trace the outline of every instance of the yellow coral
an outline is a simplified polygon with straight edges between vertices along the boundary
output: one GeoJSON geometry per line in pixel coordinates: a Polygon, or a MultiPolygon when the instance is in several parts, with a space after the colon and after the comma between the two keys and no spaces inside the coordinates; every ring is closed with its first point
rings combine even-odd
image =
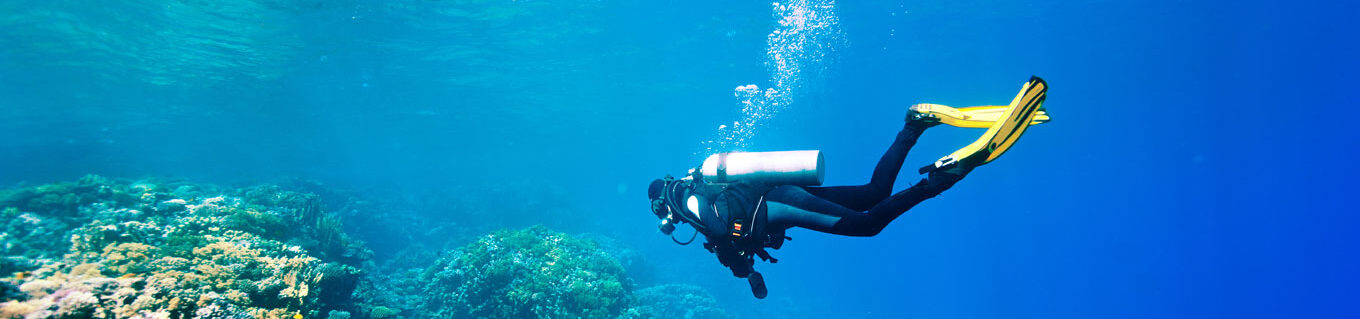
{"type": "Polygon", "coordinates": [[[284,309],[272,309],[254,308],[250,308],[247,312],[251,317],[259,319],[291,319],[293,314],[297,314],[284,309]]]}
{"type": "Polygon", "coordinates": [[[104,248],[104,252],[110,256],[106,256],[114,259],[133,258],[147,258],[156,248],[152,246],[140,243],[123,243],[119,244],[112,244],[104,248]]]}
{"type": "Polygon", "coordinates": [[[156,260],[153,265],[158,271],[182,270],[186,270],[191,264],[189,260],[187,259],[176,257],[164,257],[156,260]]]}
{"type": "Polygon", "coordinates": [[[280,291],[279,295],[283,298],[296,298],[300,303],[304,302],[304,298],[308,295],[309,291],[308,284],[299,279],[299,274],[295,271],[287,273],[283,280],[287,287],[280,291]]]}
{"type": "Polygon", "coordinates": [[[249,295],[239,290],[228,290],[225,296],[230,300],[236,303],[243,304],[247,304],[250,302],[249,295]]]}
{"type": "Polygon", "coordinates": [[[212,287],[217,288],[226,288],[231,286],[234,282],[233,278],[237,277],[237,272],[232,268],[226,266],[215,264],[200,264],[192,267],[192,269],[206,279],[218,279],[212,283],[212,287]]]}
{"type": "Polygon", "coordinates": [[[305,283],[298,283],[285,288],[279,292],[280,297],[289,298],[298,298],[300,303],[308,294],[308,285],[305,283]]]}
{"type": "Polygon", "coordinates": [[[221,260],[232,261],[239,261],[248,259],[252,259],[260,255],[260,251],[248,247],[244,244],[237,244],[237,242],[221,241],[217,241],[202,247],[193,248],[193,252],[197,257],[215,261],[221,260]]]}
{"type": "Polygon", "coordinates": [[[9,301],[0,306],[0,318],[7,319],[12,319],[22,318],[36,310],[35,306],[29,304],[16,301],[9,301]]]}
{"type": "Polygon", "coordinates": [[[109,271],[115,274],[122,274],[126,275],[147,270],[144,268],[149,268],[148,262],[157,254],[158,248],[148,245],[140,243],[122,243],[118,244],[111,244],[103,248],[103,262],[109,271]]]}
{"type": "Polygon", "coordinates": [[[68,273],[68,275],[74,278],[84,278],[103,277],[100,268],[101,264],[89,263],[74,266],[68,273]]]}
{"type": "Polygon", "coordinates": [[[20,285],[20,290],[34,298],[41,298],[53,292],[62,285],[61,284],[50,280],[34,280],[20,285]]]}

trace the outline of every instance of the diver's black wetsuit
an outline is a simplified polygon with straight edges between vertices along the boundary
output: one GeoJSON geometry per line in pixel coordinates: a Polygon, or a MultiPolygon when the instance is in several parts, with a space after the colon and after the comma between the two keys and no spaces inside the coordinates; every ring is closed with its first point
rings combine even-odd
{"type": "Polygon", "coordinates": [[[769,203],[768,222],[770,229],[801,227],[828,233],[852,236],[872,236],[877,234],[890,222],[920,202],[938,195],[961,179],[971,169],[958,166],[952,169],[932,172],[929,176],[909,188],[890,196],[891,190],[906,156],[926,127],[909,121],[879,161],[868,184],[856,186],[808,187],[785,185],[776,187],[766,194],[765,198],[769,203]]]}
{"type": "MultiPolygon", "coordinates": [[[[801,227],[828,233],[851,236],[872,236],[878,234],[886,225],[917,204],[939,194],[959,181],[972,168],[961,164],[933,170],[927,178],[901,192],[888,196],[908,152],[924,130],[932,124],[921,121],[908,121],[878,163],[868,184],[856,186],[822,187],[807,187],[788,185],[774,186],[740,182],[716,184],[702,181],[702,175],[676,180],[670,177],[654,180],[648,189],[652,213],[663,220],[659,229],[670,236],[676,222],[690,223],[706,237],[704,248],[716,254],[720,263],[729,268],[735,277],[748,279],[755,297],[764,298],[767,292],[762,275],[753,269],[755,256],[770,262],[777,262],[766,249],[779,249],[786,239],[785,230],[791,227],[801,227]]],[[[675,241],[683,245],[690,242],[675,241]]]]}

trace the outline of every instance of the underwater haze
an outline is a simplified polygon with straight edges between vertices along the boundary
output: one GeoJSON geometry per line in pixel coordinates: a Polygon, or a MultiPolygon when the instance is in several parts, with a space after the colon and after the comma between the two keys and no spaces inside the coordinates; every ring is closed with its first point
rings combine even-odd
{"type": "MultiPolygon", "coordinates": [[[[0,3],[0,212],[3,249],[0,318],[92,317],[427,318],[1348,318],[1360,317],[1360,216],[1356,215],[1355,127],[1360,46],[1355,43],[1360,4],[1342,1],[957,1],[259,0],[147,0],[65,1],[9,0],[0,3]],[[826,157],[826,185],[864,184],[913,103],[961,106],[1005,104],[1032,74],[1047,79],[1050,122],[1033,126],[1006,156],[976,170],[952,189],[913,208],[875,237],[844,237],[795,228],[772,264],[757,261],[770,293],[760,300],[700,245],[680,246],[658,231],[644,195],[653,178],[683,175],[712,152],[822,149],[826,157]]],[[[980,130],[940,126],[927,131],[909,154],[895,191],[922,178],[913,170],[975,140],[980,130]]]]}

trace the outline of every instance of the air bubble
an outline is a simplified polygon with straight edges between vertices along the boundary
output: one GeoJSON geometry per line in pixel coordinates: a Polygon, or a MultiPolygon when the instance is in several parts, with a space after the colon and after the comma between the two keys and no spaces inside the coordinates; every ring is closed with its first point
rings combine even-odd
{"type": "Polygon", "coordinates": [[[717,136],[705,142],[701,156],[714,153],[745,149],[749,147],[749,141],[763,124],[784,108],[793,103],[794,98],[806,84],[805,76],[816,75],[824,70],[832,52],[846,45],[834,12],[834,0],[796,0],[787,2],[772,2],[774,16],[779,26],[766,36],[767,48],[765,66],[770,74],[770,87],[762,91],[754,84],[739,86],[733,91],[741,109],[742,117],[725,130],[721,125],[717,136]]]}

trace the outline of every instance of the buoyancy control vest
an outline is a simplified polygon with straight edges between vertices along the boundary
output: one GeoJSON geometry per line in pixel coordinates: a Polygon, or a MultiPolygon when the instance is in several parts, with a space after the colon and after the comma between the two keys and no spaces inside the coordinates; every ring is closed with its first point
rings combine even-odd
{"type": "Polygon", "coordinates": [[[695,186],[694,193],[700,198],[698,222],[702,223],[706,242],[703,246],[708,250],[716,254],[720,262],[731,270],[734,276],[745,279],[753,272],[754,258],[759,257],[763,260],[773,263],[779,261],[770,256],[766,249],[779,249],[786,238],[784,228],[769,228],[767,221],[768,208],[764,195],[773,188],[762,184],[737,182],[733,183],[703,183],[695,186]]]}

